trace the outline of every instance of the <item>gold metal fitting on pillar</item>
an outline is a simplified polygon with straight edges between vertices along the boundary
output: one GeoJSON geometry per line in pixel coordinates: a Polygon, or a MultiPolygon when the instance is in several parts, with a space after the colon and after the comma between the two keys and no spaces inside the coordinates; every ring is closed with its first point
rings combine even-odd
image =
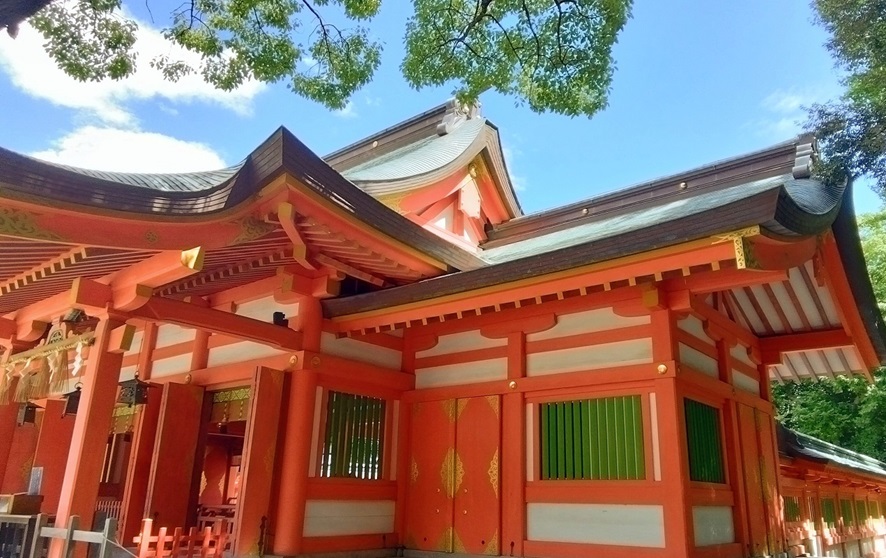
{"type": "Polygon", "coordinates": [[[510,381],[508,385],[511,390],[512,388],[512,390],[517,388],[517,382],[515,381],[510,381]]]}
{"type": "Polygon", "coordinates": [[[660,364],[657,366],[657,370],[658,374],[663,375],[667,373],[668,371],[668,366],[664,364],[660,364]]]}

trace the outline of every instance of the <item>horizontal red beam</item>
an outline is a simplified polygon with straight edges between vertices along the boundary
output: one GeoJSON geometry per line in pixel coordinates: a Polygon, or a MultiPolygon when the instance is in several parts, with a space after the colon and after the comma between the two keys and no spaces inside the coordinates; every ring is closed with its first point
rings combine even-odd
{"type": "Polygon", "coordinates": [[[285,327],[243,316],[208,308],[202,308],[193,304],[176,300],[153,297],[144,305],[131,311],[131,315],[154,321],[169,323],[194,328],[295,351],[301,350],[302,340],[302,333],[285,327]]]}
{"type": "Polygon", "coordinates": [[[764,364],[776,364],[782,361],[781,354],[788,352],[829,349],[855,346],[853,339],[842,327],[824,330],[789,334],[760,338],[759,342],[764,364]]]}

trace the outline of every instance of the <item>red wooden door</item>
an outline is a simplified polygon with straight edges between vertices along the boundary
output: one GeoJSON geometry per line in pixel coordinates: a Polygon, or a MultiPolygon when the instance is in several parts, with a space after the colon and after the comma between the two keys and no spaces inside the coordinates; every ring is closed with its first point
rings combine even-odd
{"type": "Polygon", "coordinates": [[[499,494],[500,402],[499,396],[491,396],[432,402],[423,402],[413,405],[412,426],[412,453],[410,461],[410,476],[406,546],[413,549],[474,554],[499,554],[500,502],[499,494]]]}
{"type": "Polygon", "coordinates": [[[406,546],[413,549],[446,552],[452,552],[452,520],[454,488],[452,483],[455,465],[455,399],[445,401],[419,402],[412,405],[412,447],[409,472],[408,523],[407,527],[406,546]]]}
{"type": "Polygon", "coordinates": [[[454,551],[473,554],[497,555],[500,551],[500,492],[499,488],[500,468],[500,396],[458,399],[458,405],[456,439],[457,457],[463,465],[464,475],[456,491],[454,506],[454,551]]]}
{"type": "Polygon", "coordinates": [[[249,412],[247,418],[247,427],[241,464],[242,472],[235,530],[235,556],[256,556],[263,554],[262,527],[263,517],[268,517],[271,494],[271,490],[283,386],[283,372],[261,367],[256,370],[251,387],[249,412]]]}
{"type": "Polygon", "coordinates": [[[195,459],[195,451],[200,431],[204,389],[200,386],[168,383],[163,386],[159,421],[154,447],[154,455],[148,482],[148,493],[146,507],[147,516],[155,519],[154,525],[158,527],[186,527],[195,459]]]}

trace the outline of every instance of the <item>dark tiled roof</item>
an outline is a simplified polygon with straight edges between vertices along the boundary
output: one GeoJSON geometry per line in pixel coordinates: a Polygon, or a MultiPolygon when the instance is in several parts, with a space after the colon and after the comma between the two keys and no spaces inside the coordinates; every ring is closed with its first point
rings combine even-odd
{"type": "Polygon", "coordinates": [[[636,207],[631,211],[561,229],[484,251],[482,256],[490,265],[483,268],[449,275],[391,289],[323,302],[327,316],[334,317],[363,312],[529,278],[665,247],[755,225],[784,234],[812,234],[826,230],[836,217],[843,188],[830,187],[811,179],[797,179],[786,175],[687,196],[649,207],[636,207]],[[803,203],[792,197],[802,191],[803,203]]]}
{"type": "Polygon", "coordinates": [[[59,164],[45,163],[77,174],[125,186],[148,189],[161,192],[200,192],[214,188],[224,183],[236,174],[242,167],[243,163],[225,169],[199,172],[175,173],[136,173],[114,172],[85,169],[59,164]]]}
{"type": "Polygon", "coordinates": [[[877,475],[886,479],[886,464],[871,457],[829,443],[787,428],[777,423],[777,431],[779,451],[789,457],[803,458],[819,463],[837,465],[865,473],[877,475]]]}
{"type": "Polygon", "coordinates": [[[241,164],[229,169],[205,173],[158,175],[87,171],[47,163],[0,148],[0,197],[19,198],[42,204],[69,203],[91,210],[109,209],[139,215],[174,216],[179,219],[210,214],[233,208],[247,201],[275,178],[287,173],[350,213],[357,220],[458,270],[472,269],[484,264],[476,256],[446,241],[394,212],[351,183],[330,167],[287,130],[281,127],[247,157],[241,164]]]}

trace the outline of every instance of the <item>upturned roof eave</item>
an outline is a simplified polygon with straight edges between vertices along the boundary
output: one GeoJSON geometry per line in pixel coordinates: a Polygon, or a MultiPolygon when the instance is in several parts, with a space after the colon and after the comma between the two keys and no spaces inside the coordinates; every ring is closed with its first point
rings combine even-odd
{"type": "Polygon", "coordinates": [[[391,179],[368,180],[350,178],[352,182],[371,195],[379,197],[404,194],[449,177],[455,172],[468,164],[479,156],[485,156],[490,170],[493,174],[502,203],[511,218],[522,216],[522,209],[517,198],[507,170],[503,155],[497,128],[486,120],[484,128],[464,151],[430,171],[391,179]]]}
{"type": "MultiPolygon", "coordinates": [[[[327,317],[341,317],[438,297],[534,277],[675,245],[752,226],[759,226],[783,236],[792,232],[785,227],[791,224],[778,222],[779,205],[787,203],[784,185],[764,190],[752,196],[696,214],[684,216],[665,223],[656,223],[617,235],[579,243],[514,259],[493,263],[480,269],[454,274],[382,291],[323,301],[327,317]]],[[[818,232],[824,232],[830,224],[822,224],[821,215],[814,215],[816,222],[822,225],[818,232]]],[[[836,218],[836,210],[828,215],[836,218]]]]}
{"type": "Polygon", "coordinates": [[[345,179],[311,151],[290,132],[282,126],[247,157],[236,173],[222,184],[187,195],[168,196],[163,192],[137,190],[132,185],[111,182],[4,150],[0,154],[9,160],[18,161],[18,165],[0,165],[0,200],[5,197],[17,201],[24,199],[31,205],[54,208],[61,204],[86,214],[111,214],[122,220],[167,219],[179,222],[211,220],[212,216],[244,211],[257,202],[256,195],[267,185],[284,174],[291,176],[317,193],[339,204],[343,201],[353,208],[352,218],[437,260],[455,270],[473,269],[485,265],[477,256],[444,240],[397,214],[345,179]],[[204,210],[192,212],[186,208],[194,204],[202,206],[204,210]]]}

